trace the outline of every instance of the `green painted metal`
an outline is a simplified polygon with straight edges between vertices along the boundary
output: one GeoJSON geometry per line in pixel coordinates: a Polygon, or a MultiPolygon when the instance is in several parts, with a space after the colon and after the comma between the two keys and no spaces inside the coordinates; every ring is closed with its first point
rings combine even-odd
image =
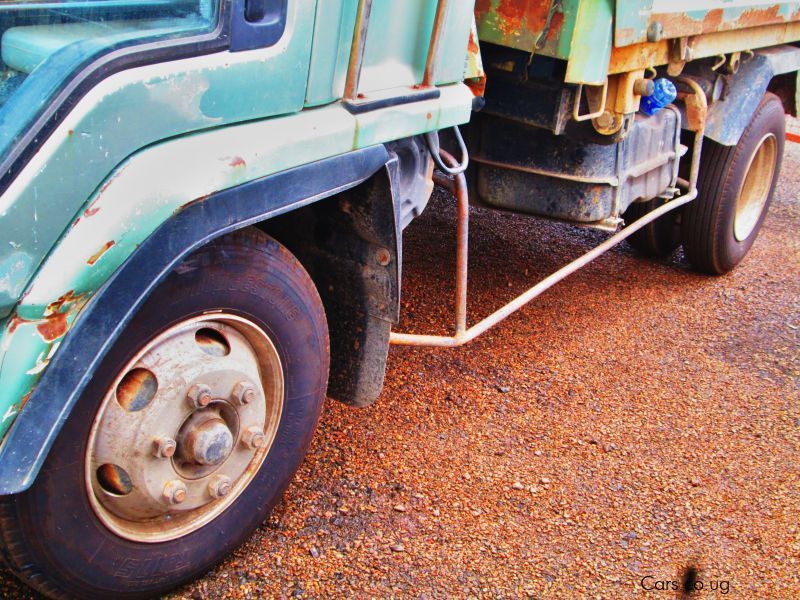
{"type": "Polygon", "coordinates": [[[614,12],[613,0],[595,0],[590,2],[584,1],[579,4],[572,35],[573,39],[565,79],[566,83],[580,83],[592,85],[601,85],[605,82],[607,75],[612,46],[612,32],[614,12]]]}
{"type": "MultiPolygon", "coordinates": [[[[374,0],[367,37],[367,41],[359,91],[367,96],[371,93],[397,88],[417,85],[422,82],[427,55],[427,50],[438,0],[374,0]]],[[[306,100],[306,106],[316,106],[332,102],[342,98],[356,15],[358,0],[327,0],[319,4],[306,100]]],[[[472,2],[450,2],[437,58],[437,85],[444,85],[464,80],[465,58],[473,16],[472,2]]]]}
{"type": "Polygon", "coordinates": [[[330,103],[342,97],[356,18],[357,0],[329,0],[319,3],[314,31],[313,45],[306,97],[306,106],[312,107],[330,103]]]}
{"type": "MultiPolygon", "coordinates": [[[[92,295],[143,240],[181,206],[227,188],[289,168],[356,149],[468,122],[474,94],[462,83],[443,86],[440,99],[387,108],[355,116],[338,103],[352,35],[353,0],[321,2],[317,13],[315,0],[291,0],[286,34],[275,47],[233,54],[222,53],[133,69],[109,77],[86,95],[0,198],[0,319],[0,350],[0,436],[6,431],[82,308],[92,295]]],[[[373,46],[368,46],[365,70],[365,90],[397,85],[421,77],[428,40],[424,33],[426,20],[434,15],[435,0],[414,0],[398,10],[399,3],[377,0],[373,46]],[[398,16],[414,21],[397,27],[398,16]]],[[[439,82],[459,82],[464,78],[472,7],[468,1],[450,10],[442,44],[439,82]]]]}
{"type": "Polygon", "coordinates": [[[43,258],[62,234],[78,209],[122,160],[144,146],[185,133],[247,120],[297,112],[302,109],[305,96],[316,0],[292,0],[286,34],[278,45],[265,49],[246,53],[222,53],[119,73],[99,84],[64,121],[70,125],[52,135],[37,155],[0,198],[0,263],[6,270],[0,272],[0,317],[8,314],[43,258]]]}

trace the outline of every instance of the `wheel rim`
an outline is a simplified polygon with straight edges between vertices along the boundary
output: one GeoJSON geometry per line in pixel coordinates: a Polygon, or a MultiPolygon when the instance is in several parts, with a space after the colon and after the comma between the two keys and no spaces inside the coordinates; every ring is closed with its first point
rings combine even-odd
{"type": "Polygon", "coordinates": [[[155,543],[179,538],[207,524],[228,508],[250,483],[269,453],[283,410],[284,380],[280,358],[268,335],[259,326],[239,316],[220,312],[187,319],[155,337],[122,369],[107,392],[93,424],[87,445],[85,481],[90,502],[99,519],[118,536],[135,541],[155,543]]]}
{"type": "Polygon", "coordinates": [[[759,220],[769,195],[777,161],[778,149],[777,139],[774,134],[770,133],[762,138],[750,161],[746,176],[738,195],[734,220],[734,235],[736,240],[740,242],[745,240],[751,235],[759,220]]]}

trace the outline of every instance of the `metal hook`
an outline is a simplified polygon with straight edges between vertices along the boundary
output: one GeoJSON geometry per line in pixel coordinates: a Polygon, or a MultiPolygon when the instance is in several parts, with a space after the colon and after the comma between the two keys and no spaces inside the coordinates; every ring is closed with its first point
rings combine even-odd
{"type": "Polygon", "coordinates": [[[440,149],[438,132],[427,132],[424,136],[427,146],[438,169],[442,172],[451,175],[458,175],[466,171],[469,164],[469,154],[458,125],[453,127],[456,139],[458,143],[462,158],[460,163],[454,167],[447,166],[442,160],[440,154],[440,149]]]}

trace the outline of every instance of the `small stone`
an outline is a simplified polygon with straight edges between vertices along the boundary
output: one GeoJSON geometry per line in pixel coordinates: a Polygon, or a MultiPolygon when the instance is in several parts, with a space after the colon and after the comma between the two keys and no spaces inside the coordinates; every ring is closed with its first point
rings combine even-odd
{"type": "Polygon", "coordinates": [[[540,450],[535,450],[534,453],[534,455],[538,457],[538,456],[542,456],[542,451],[540,450]]]}
{"type": "Polygon", "coordinates": [[[311,556],[316,559],[317,558],[318,558],[320,554],[318,549],[317,548],[312,546],[309,551],[310,551],[311,556]]]}
{"type": "Polygon", "coordinates": [[[691,485],[694,487],[699,487],[702,483],[700,479],[696,477],[692,477],[690,480],[691,485]]]}
{"type": "Polygon", "coordinates": [[[617,448],[615,444],[613,443],[609,443],[604,446],[604,451],[608,453],[616,449],[617,448]]]}
{"type": "Polygon", "coordinates": [[[469,473],[464,473],[463,476],[464,479],[469,480],[471,479],[471,477],[469,473]]]}
{"type": "Polygon", "coordinates": [[[407,509],[406,509],[405,505],[401,504],[398,504],[394,506],[393,509],[398,512],[406,512],[407,509]]]}
{"type": "Polygon", "coordinates": [[[391,545],[390,548],[393,552],[398,552],[398,553],[406,551],[405,550],[405,546],[401,543],[398,543],[391,545]]]}
{"type": "Polygon", "coordinates": [[[436,509],[433,509],[432,513],[435,517],[439,517],[440,515],[440,511],[438,508],[434,508],[436,509]]]}
{"type": "Polygon", "coordinates": [[[510,391],[510,387],[504,386],[497,386],[498,391],[499,391],[502,393],[507,393],[510,391]]]}
{"type": "Polygon", "coordinates": [[[550,483],[550,479],[546,477],[543,477],[539,479],[541,484],[545,485],[550,483]]]}
{"type": "Polygon", "coordinates": [[[515,481],[511,487],[516,490],[523,490],[525,486],[520,482],[519,481],[515,481]]]}

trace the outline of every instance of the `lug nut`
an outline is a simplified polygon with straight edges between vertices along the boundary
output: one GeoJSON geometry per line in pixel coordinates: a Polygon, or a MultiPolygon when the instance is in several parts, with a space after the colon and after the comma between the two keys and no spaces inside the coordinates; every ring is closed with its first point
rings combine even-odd
{"type": "Polygon", "coordinates": [[[208,489],[210,495],[214,498],[221,498],[227,495],[231,489],[231,480],[226,476],[220,475],[215,477],[209,482],[208,489]]]}
{"type": "Polygon", "coordinates": [[[206,406],[210,403],[212,398],[210,389],[207,385],[201,384],[194,384],[189,390],[187,394],[187,398],[192,408],[202,408],[206,406]]]}
{"type": "Polygon", "coordinates": [[[176,442],[172,438],[166,437],[162,437],[153,441],[153,453],[156,458],[171,458],[175,453],[177,446],[176,442]]]}
{"type": "Polygon", "coordinates": [[[236,384],[231,395],[234,402],[240,405],[246,405],[252,402],[256,399],[257,395],[256,391],[253,385],[248,382],[243,381],[236,384]]]}
{"type": "Polygon", "coordinates": [[[184,483],[179,480],[173,480],[167,482],[164,487],[162,493],[163,499],[168,503],[174,505],[182,503],[186,499],[188,492],[184,483]]]}
{"type": "Polygon", "coordinates": [[[260,428],[254,426],[246,429],[242,435],[242,441],[249,449],[259,449],[264,447],[266,443],[266,438],[263,432],[260,428]]]}

